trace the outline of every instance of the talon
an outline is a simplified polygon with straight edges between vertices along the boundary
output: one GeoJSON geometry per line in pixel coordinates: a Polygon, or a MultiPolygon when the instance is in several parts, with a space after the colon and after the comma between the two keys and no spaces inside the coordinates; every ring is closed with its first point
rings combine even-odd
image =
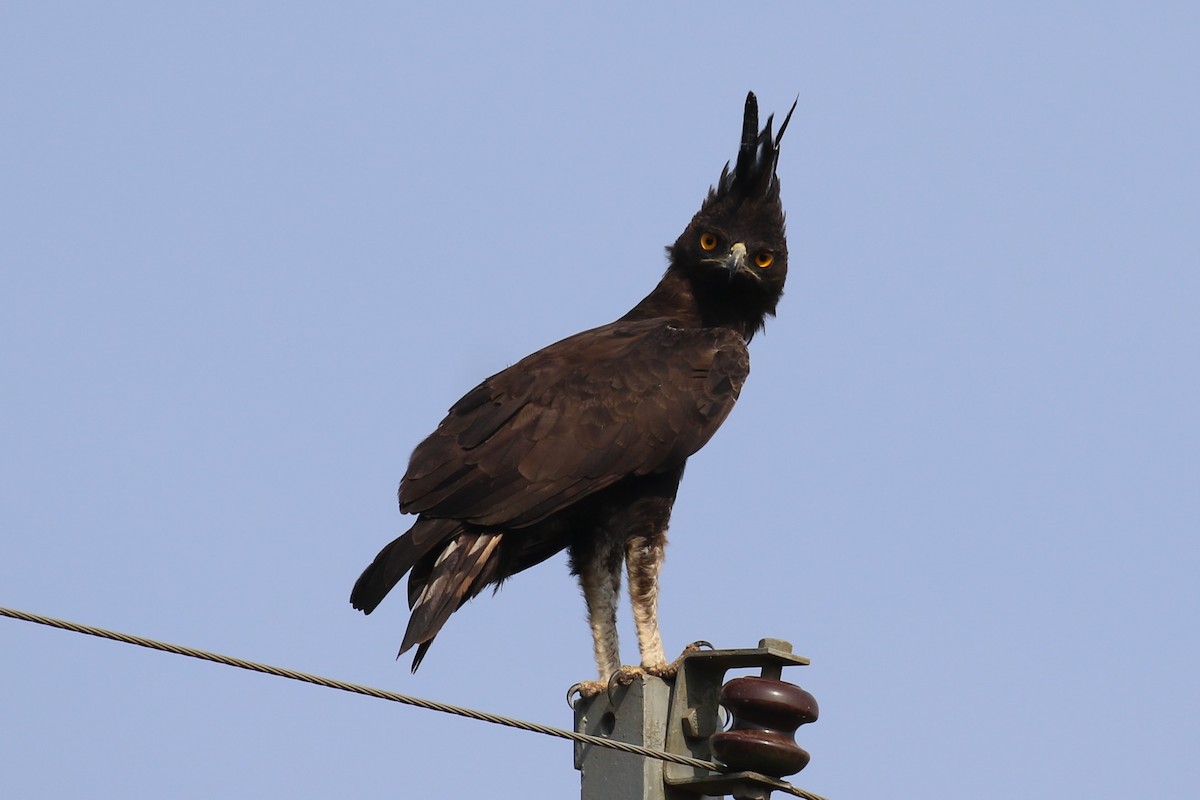
{"type": "Polygon", "coordinates": [[[613,701],[614,682],[620,683],[618,676],[620,672],[619,670],[611,674],[610,676],[605,690],[611,705],[613,701]]]}
{"type": "Polygon", "coordinates": [[[646,672],[642,668],[634,666],[623,666],[610,676],[606,689],[610,702],[613,701],[614,684],[619,687],[627,687],[631,685],[635,679],[646,672]]]}
{"type": "Polygon", "coordinates": [[[606,685],[598,681],[581,681],[571,686],[568,690],[566,698],[569,705],[573,710],[575,704],[571,697],[576,694],[581,699],[590,699],[598,695],[606,689],[606,685]]]}
{"type": "Polygon", "coordinates": [[[702,649],[715,650],[716,648],[709,642],[705,640],[698,640],[684,647],[684,653],[696,652],[702,649]]]}

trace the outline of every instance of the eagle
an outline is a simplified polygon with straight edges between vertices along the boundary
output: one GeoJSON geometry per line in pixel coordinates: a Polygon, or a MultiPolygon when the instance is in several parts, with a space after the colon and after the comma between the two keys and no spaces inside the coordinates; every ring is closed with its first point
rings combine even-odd
{"type": "Polygon", "coordinates": [[[415,448],[397,494],[401,513],[417,515],[412,528],[383,548],[354,584],[350,599],[353,607],[369,615],[406,573],[411,616],[397,657],[415,646],[414,673],[449,617],[469,599],[566,549],[585,598],[599,680],[577,685],[585,696],[603,690],[614,677],[625,683],[641,672],[670,678],[677,666],[666,661],[658,621],[659,582],[670,516],[687,460],[707,443],[730,413],[749,373],[748,343],[776,310],[786,279],[788,257],[777,167],[780,143],[796,103],[773,136],[773,115],[759,131],[757,99],[751,91],[745,101],[740,147],[732,169],[728,162],[690,223],[667,252],[669,264],[657,287],[617,321],[576,334],[535,352],[483,381],[453,404],[435,431],[415,448]],[[616,614],[624,570],[640,649],[640,667],[621,666],[616,614]]]}

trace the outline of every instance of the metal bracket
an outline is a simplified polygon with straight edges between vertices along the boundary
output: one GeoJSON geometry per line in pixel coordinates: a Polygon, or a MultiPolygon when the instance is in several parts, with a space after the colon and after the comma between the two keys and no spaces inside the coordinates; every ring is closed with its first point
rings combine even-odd
{"type": "MultiPolygon", "coordinates": [[[[726,674],[730,669],[759,668],[763,678],[779,681],[784,666],[809,665],[809,659],[793,654],[790,642],[776,639],[762,639],[757,648],[729,650],[695,650],[682,656],[673,684],[648,675],[639,675],[629,687],[615,687],[592,698],[581,698],[574,702],[576,731],[687,756],[704,761],[715,761],[709,738],[723,729],[720,698],[726,674]]],[[[582,800],[611,800],[616,797],[649,800],[697,800],[701,797],[732,795],[740,800],[767,800],[772,791],[791,789],[788,783],[758,772],[746,771],[722,773],[651,759],[630,758],[627,754],[579,743],[575,748],[575,767],[581,771],[582,800]]]]}
{"type": "MultiPolygon", "coordinates": [[[[760,640],[758,648],[729,650],[699,650],[685,655],[681,661],[671,696],[665,744],[667,751],[708,761],[714,760],[708,738],[721,729],[719,693],[727,670],[742,668],[760,668],[762,677],[779,681],[784,666],[809,665],[809,659],[793,654],[790,642],[768,638],[760,640]]],[[[717,774],[684,765],[664,763],[664,779],[670,794],[688,793],[694,795],[728,795],[749,800],[765,800],[772,791],[789,787],[785,782],[754,772],[717,774]]]]}

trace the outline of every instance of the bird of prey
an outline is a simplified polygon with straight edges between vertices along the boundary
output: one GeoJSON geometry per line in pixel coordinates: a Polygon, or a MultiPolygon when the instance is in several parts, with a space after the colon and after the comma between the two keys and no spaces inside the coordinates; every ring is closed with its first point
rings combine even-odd
{"type": "Polygon", "coordinates": [[[780,141],[796,104],[772,136],[772,116],[759,131],[757,100],[751,92],[745,102],[740,148],[682,234],[668,249],[669,266],[655,289],[616,322],[576,334],[536,352],[480,383],[455,403],[433,433],[415,448],[397,494],[401,512],[417,515],[412,528],[383,548],[352,589],[351,605],[369,615],[406,573],[411,615],[399,653],[416,646],[413,672],[450,616],[469,599],[565,549],[585,597],[599,680],[579,685],[584,694],[595,694],[619,672],[627,681],[640,671],[671,677],[675,666],[666,662],[658,622],[659,575],[664,556],[669,518],[687,459],[705,445],[730,413],[749,371],[748,342],[774,314],[785,284],[788,256],[777,166],[780,141]],[[623,567],[627,574],[642,666],[621,668],[616,621],[623,567]]]}

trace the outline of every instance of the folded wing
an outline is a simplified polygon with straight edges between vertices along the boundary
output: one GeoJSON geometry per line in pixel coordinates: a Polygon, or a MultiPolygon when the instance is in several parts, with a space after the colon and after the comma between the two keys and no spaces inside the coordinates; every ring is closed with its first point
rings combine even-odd
{"type": "Polygon", "coordinates": [[[745,341],[727,329],[681,329],[662,319],[615,323],[580,333],[541,350],[481,383],[456,403],[434,433],[417,446],[399,490],[401,511],[507,530],[532,525],[629,475],[643,475],[677,466],[707,442],[730,412],[750,368],[745,341]]]}

